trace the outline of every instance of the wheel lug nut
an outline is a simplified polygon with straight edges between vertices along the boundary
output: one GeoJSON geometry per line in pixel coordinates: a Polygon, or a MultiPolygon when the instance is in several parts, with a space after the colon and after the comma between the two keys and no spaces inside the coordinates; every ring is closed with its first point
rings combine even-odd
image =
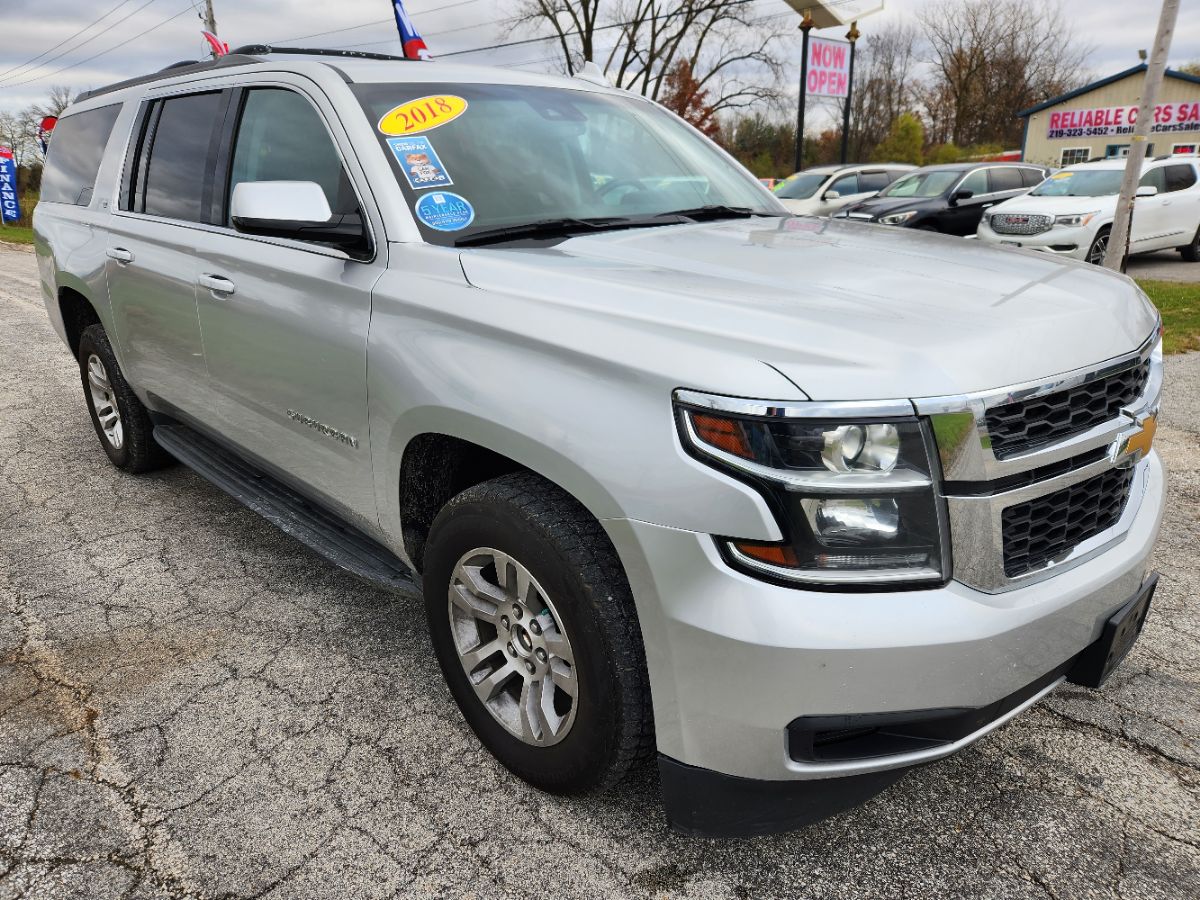
{"type": "Polygon", "coordinates": [[[507,616],[502,616],[501,620],[501,624],[504,629],[507,630],[511,629],[510,621],[507,616]]]}
{"type": "Polygon", "coordinates": [[[510,655],[515,656],[517,655],[517,651],[512,643],[507,643],[507,651],[510,655]]]}
{"type": "Polygon", "coordinates": [[[542,629],[538,621],[535,619],[530,622],[529,630],[534,634],[539,636],[542,632],[542,629]]]}
{"type": "Polygon", "coordinates": [[[547,659],[547,655],[546,651],[542,648],[538,648],[536,651],[536,655],[539,661],[544,663],[547,659]]]}
{"type": "Polygon", "coordinates": [[[514,604],[513,611],[513,615],[516,620],[520,620],[523,614],[520,606],[514,604]]]}
{"type": "Polygon", "coordinates": [[[535,665],[531,662],[527,661],[525,664],[526,669],[530,674],[534,674],[536,670],[535,665]]]}

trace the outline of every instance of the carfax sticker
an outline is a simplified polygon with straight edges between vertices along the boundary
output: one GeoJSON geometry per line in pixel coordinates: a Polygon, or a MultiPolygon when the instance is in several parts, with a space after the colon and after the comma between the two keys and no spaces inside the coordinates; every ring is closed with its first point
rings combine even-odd
{"type": "Polygon", "coordinates": [[[455,232],[469,227],[475,218],[475,211],[469,201],[457,194],[448,192],[438,192],[423,195],[415,205],[415,212],[418,220],[431,229],[442,232],[455,232]]]}
{"type": "Polygon", "coordinates": [[[467,110],[468,103],[464,98],[452,95],[433,95],[414,100],[396,107],[384,115],[380,120],[377,127],[382,134],[392,136],[403,136],[428,131],[446,124],[458,118],[467,110]]]}
{"type": "Polygon", "coordinates": [[[422,136],[388,138],[387,143],[393,152],[411,187],[415,190],[450,186],[454,183],[447,173],[429,139],[422,136]]]}

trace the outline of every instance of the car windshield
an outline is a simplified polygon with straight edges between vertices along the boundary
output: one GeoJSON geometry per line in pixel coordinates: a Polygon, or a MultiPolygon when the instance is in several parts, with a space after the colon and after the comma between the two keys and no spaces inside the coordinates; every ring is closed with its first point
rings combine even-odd
{"type": "Polygon", "coordinates": [[[1100,169],[1096,170],[1068,170],[1057,173],[1043,182],[1031,192],[1031,196],[1080,196],[1093,197],[1115,195],[1119,193],[1123,174],[1122,169],[1100,169]]]}
{"type": "Polygon", "coordinates": [[[749,173],[723,155],[692,128],[644,99],[590,91],[515,85],[423,84],[360,84],[352,87],[387,154],[427,241],[443,244],[463,243],[469,236],[536,225],[540,236],[553,236],[553,223],[585,230],[589,223],[602,222],[609,229],[686,211],[704,210],[707,219],[735,215],[785,216],[786,212],[749,173]]]}
{"type": "Polygon", "coordinates": [[[962,173],[958,171],[943,171],[916,172],[902,177],[881,192],[878,196],[902,198],[908,197],[931,198],[941,196],[958,180],[962,173]]]}
{"type": "Polygon", "coordinates": [[[811,198],[817,191],[829,178],[829,173],[799,173],[791,176],[775,188],[776,196],[782,199],[798,200],[811,198]]]}

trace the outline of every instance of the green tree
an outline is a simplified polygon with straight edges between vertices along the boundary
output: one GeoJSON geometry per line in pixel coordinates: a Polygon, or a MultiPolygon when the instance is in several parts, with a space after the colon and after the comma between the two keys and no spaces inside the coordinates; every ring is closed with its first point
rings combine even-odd
{"type": "Polygon", "coordinates": [[[874,162],[897,162],[918,165],[922,164],[925,135],[924,127],[919,119],[910,112],[901,114],[893,120],[887,136],[877,147],[872,156],[874,162]]]}

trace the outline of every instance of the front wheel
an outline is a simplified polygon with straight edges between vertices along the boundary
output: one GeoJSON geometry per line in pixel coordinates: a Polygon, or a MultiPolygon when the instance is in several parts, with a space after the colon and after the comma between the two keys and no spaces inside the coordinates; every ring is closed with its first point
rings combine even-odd
{"type": "Polygon", "coordinates": [[[1108,249],[1110,233],[1109,228],[1104,228],[1097,234],[1089,248],[1086,258],[1087,262],[1098,266],[1102,266],[1108,249]]]}
{"type": "Polygon", "coordinates": [[[597,521],[574,499],[538,476],[517,473],[480,484],[457,496],[439,513],[431,529],[425,554],[424,592],[433,645],[448,684],[468,724],[491,753],[513,773],[537,787],[555,793],[578,793],[612,785],[654,748],[643,644],[630,590],[612,545],[597,521]]]}

